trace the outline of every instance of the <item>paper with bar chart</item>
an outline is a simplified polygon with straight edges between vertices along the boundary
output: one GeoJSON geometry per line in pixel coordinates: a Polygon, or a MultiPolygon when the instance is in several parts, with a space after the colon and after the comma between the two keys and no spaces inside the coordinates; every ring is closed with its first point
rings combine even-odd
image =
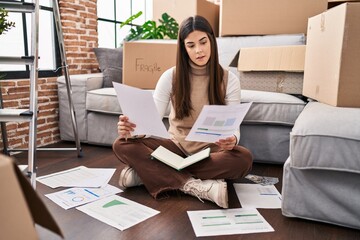
{"type": "Polygon", "coordinates": [[[122,197],[114,195],[76,208],[94,218],[120,230],[124,230],[150,218],[161,212],[146,206],[122,197]]]}
{"type": "Polygon", "coordinates": [[[191,130],[185,140],[189,141],[210,142],[215,142],[221,139],[231,136],[236,132],[244,118],[251,106],[252,102],[248,103],[245,103],[233,105],[205,105],[191,130]]]}

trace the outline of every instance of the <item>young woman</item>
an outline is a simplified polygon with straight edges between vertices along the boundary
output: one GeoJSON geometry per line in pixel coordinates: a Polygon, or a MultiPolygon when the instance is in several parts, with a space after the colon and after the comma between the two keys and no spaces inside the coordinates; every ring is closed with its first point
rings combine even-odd
{"type": "Polygon", "coordinates": [[[220,140],[216,143],[194,142],[185,141],[186,137],[204,105],[240,104],[240,82],[234,74],[223,69],[219,64],[216,39],[213,31],[206,19],[200,16],[195,16],[184,20],[180,27],[177,46],[177,59],[176,66],[164,72],[159,80],[154,93],[154,100],[160,115],[164,116],[170,102],[169,130],[172,140],[166,139],[130,135],[136,126],[128,117],[123,115],[119,117],[118,128],[119,137],[114,142],[113,149],[119,160],[127,165],[121,172],[119,182],[120,186],[124,188],[143,184],[155,199],[160,193],[171,190],[178,190],[191,195],[214,202],[222,208],[228,208],[227,182],[223,179],[235,179],[245,176],[250,170],[252,166],[252,155],[246,148],[237,145],[240,134],[238,130],[233,136],[220,140]],[[152,160],[150,154],[160,145],[183,157],[193,154],[207,147],[212,149],[209,157],[180,171],[174,169],[156,160],[152,160]]]}

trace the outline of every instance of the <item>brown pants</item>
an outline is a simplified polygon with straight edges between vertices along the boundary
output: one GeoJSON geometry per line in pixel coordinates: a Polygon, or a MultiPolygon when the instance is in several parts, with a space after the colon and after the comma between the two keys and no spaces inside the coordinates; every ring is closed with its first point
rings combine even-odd
{"type": "Polygon", "coordinates": [[[243,177],[251,170],[252,164],[252,156],[249,150],[240,146],[235,146],[233,150],[229,151],[224,151],[214,144],[210,145],[211,150],[210,157],[192,165],[180,171],[174,169],[161,162],[151,158],[150,154],[160,145],[181,156],[186,157],[182,151],[171,140],[154,138],[130,139],[126,140],[118,138],[113,144],[113,151],[120,161],[134,169],[151,195],[155,198],[162,192],[169,190],[175,190],[180,188],[192,177],[198,178],[203,180],[210,179],[235,179],[243,177]]]}

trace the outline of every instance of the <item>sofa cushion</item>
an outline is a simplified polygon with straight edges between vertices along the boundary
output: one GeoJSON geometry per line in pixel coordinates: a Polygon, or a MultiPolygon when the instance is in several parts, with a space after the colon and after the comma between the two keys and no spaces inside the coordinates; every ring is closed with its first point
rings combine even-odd
{"type": "Polygon", "coordinates": [[[104,76],[103,87],[112,87],[112,81],[122,83],[122,76],[123,56],[123,52],[122,48],[113,48],[115,49],[108,48],[94,48],[94,51],[98,61],[99,65],[99,67],[104,76]]]}
{"type": "MultiPolygon", "coordinates": [[[[259,123],[293,126],[295,120],[305,106],[305,102],[291,95],[280,93],[265,92],[249,90],[241,90],[242,102],[254,102],[244,120],[244,124],[248,123],[255,124],[259,123]]],[[[91,111],[113,114],[121,114],[122,112],[116,96],[115,88],[101,88],[93,90],[87,92],[86,101],[86,110],[91,111]]],[[[169,108],[168,110],[166,116],[169,114],[169,108]]]]}
{"type": "Polygon", "coordinates": [[[114,114],[118,115],[122,113],[116,94],[115,89],[111,87],[112,88],[103,88],[92,90],[87,92],[86,101],[86,110],[90,111],[106,113],[114,114]]]}
{"type": "Polygon", "coordinates": [[[251,123],[252,124],[256,123],[263,124],[274,124],[292,126],[294,125],[296,119],[304,108],[306,103],[300,99],[294,96],[287,94],[283,93],[267,92],[263,91],[247,90],[241,90],[241,102],[253,102],[252,106],[247,114],[244,119],[243,124],[251,123]]]}
{"type": "MultiPolygon", "coordinates": [[[[92,90],[87,92],[86,101],[86,110],[88,111],[104,113],[110,114],[114,114],[118,115],[122,113],[122,111],[117,98],[116,94],[115,89],[111,87],[112,88],[104,88],[92,90]]],[[[169,106],[165,114],[165,117],[167,117],[170,111],[170,107],[169,106]]],[[[155,91],[153,90],[144,90],[147,91],[155,91]]]]}
{"type": "Polygon", "coordinates": [[[290,136],[290,146],[291,166],[303,169],[320,169],[344,171],[360,173],[360,108],[347,108],[335,107],[317,102],[310,102],[302,112],[296,121],[290,136]]]}

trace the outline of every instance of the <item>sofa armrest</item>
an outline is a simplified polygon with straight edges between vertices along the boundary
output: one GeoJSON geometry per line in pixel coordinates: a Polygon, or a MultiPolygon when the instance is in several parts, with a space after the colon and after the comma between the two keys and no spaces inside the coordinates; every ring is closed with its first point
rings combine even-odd
{"type": "MultiPolygon", "coordinates": [[[[72,101],[74,106],[76,117],[77,122],[79,139],[83,142],[87,142],[87,125],[86,102],[86,97],[87,91],[102,88],[103,82],[103,73],[92,73],[90,74],[86,74],[70,75],[70,79],[72,94],[72,101]]],[[[60,76],[57,80],[58,89],[59,109],[59,120],[60,138],[63,140],[68,140],[72,141],[75,139],[72,125],[69,105],[69,101],[67,93],[67,89],[64,76],[60,76]]]]}
{"type": "MultiPolygon", "coordinates": [[[[71,87],[76,89],[77,88],[82,88],[86,90],[85,92],[91,90],[102,88],[103,84],[103,73],[92,73],[88,74],[84,74],[70,75],[70,79],[71,87]]],[[[58,85],[65,85],[65,76],[59,76],[57,80],[58,85]]]]}

